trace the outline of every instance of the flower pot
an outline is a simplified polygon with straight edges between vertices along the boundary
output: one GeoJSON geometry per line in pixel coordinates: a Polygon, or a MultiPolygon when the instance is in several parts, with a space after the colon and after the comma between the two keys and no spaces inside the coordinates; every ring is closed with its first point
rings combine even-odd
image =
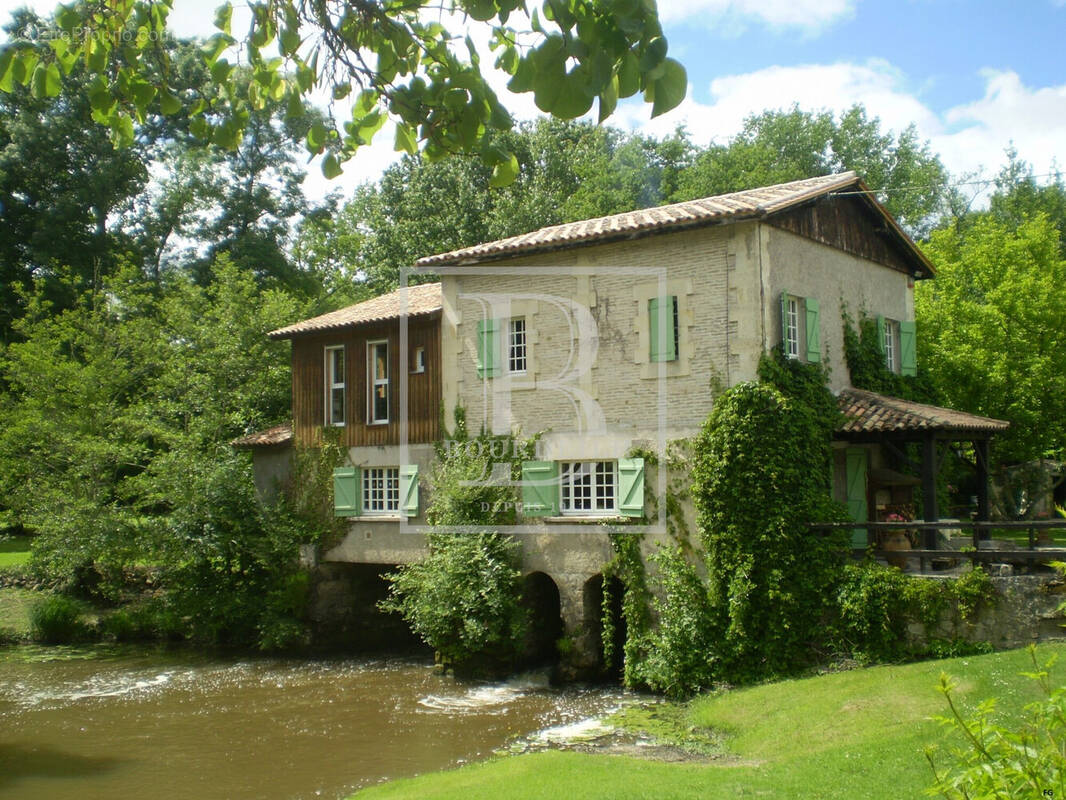
{"type": "Polygon", "coordinates": [[[898,554],[911,550],[911,543],[905,531],[901,530],[894,530],[886,533],[882,549],[885,553],[885,559],[887,563],[900,569],[904,569],[907,561],[907,556],[898,554]]]}

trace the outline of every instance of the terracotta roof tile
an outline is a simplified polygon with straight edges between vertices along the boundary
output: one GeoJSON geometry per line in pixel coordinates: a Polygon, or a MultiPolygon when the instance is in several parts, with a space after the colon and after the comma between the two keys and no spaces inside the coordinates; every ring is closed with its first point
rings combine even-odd
{"type": "Polygon", "coordinates": [[[983,432],[992,433],[1002,431],[1010,427],[1008,422],[941,407],[913,402],[857,389],[845,389],[838,396],[839,408],[846,418],[837,431],[846,434],[929,431],[952,432],[983,432]]]}
{"type": "MultiPolygon", "coordinates": [[[[562,224],[499,240],[422,258],[416,263],[420,266],[450,265],[496,259],[531,251],[569,247],[620,236],[635,236],[647,233],[713,223],[761,217],[833,191],[853,186],[862,191],[868,191],[856,173],[850,171],[841,173],[613,215],[605,217],[562,224]]],[[[896,225],[897,231],[917,253],[917,249],[896,225]]]]}
{"type": "Polygon", "coordinates": [[[281,328],[268,334],[271,339],[282,339],[300,335],[329,331],[361,324],[398,318],[404,313],[411,317],[429,314],[440,311],[442,307],[440,283],[407,286],[406,291],[406,303],[401,289],[375,298],[281,328]]]}
{"type": "Polygon", "coordinates": [[[288,444],[293,440],[293,427],[291,421],[262,431],[249,434],[232,441],[231,446],[237,448],[248,448],[278,446],[288,444]]]}

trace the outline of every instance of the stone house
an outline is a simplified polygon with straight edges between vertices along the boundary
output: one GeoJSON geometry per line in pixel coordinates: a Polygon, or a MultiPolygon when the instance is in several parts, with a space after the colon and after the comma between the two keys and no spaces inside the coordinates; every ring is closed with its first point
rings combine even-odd
{"type": "MultiPolygon", "coordinates": [[[[984,439],[994,431],[993,421],[910,403],[902,412],[886,398],[853,391],[844,357],[842,312],[876,318],[888,368],[907,376],[916,372],[914,281],[933,277],[933,267],[855,173],[849,172],[556,226],[419,260],[412,274],[437,273],[441,283],[418,285],[271,333],[293,341],[293,426],[247,437],[238,444],[254,448],[261,489],[283,468],[286,449],[292,442],[311,442],[322,425],[343,427],[352,465],[336,475],[338,513],[351,518],[347,538],[323,557],[326,562],[392,565],[421,557],[421,513],[438,425],[462,405],[471,429],[540,434],[537,459],[522,464],[522,564],[568,632],[590,646],[599,612],[603,565],[613,557],[604,524],[644,515],[644,480],[665,487],[665,472],[646,476],[640,452],[693,436],[711,410],[715,391],[755,378],[760,355],[779,344],[790,358],[828,365],[831,387],[852,412],[850,433],[838,443],[834,491],[861,521],[871,517],[882,500],[898,502],[911,488],[877,484],[877,475],[892,475],[884,455],[894,436],[938,437],[984,439]]],[[[651,550],[666,534],[661,515],[646,528],[645,546],[651,550]]]]}

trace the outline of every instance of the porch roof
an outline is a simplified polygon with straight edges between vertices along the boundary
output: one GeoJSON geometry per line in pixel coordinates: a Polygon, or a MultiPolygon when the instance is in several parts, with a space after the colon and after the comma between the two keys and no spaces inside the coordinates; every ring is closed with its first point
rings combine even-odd
{"type": "Polygon", "coordinates": [[[293,427],[291,421],[270,428],[245,435],[234,440],[230,443],[232,447],[242,449],[261,447],[269,447],[287,445],[294,439],[293,427]]]}
{"type": "Polygon", "coordinates": [[[845,418],[838,428],[838,434],[848,437],[876,434],[904,434],[927,433],[954,434],[974,434],[984,437],[1005,430],[1010,426],[1008,422],[932,405],[924,404],[857,389],[844,389],[838,396],[839,407],[845,418]]]}

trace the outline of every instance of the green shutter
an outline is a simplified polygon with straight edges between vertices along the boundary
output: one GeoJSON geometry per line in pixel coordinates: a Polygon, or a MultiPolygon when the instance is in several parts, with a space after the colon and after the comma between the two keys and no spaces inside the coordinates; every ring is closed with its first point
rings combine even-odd
{"type": "MultiPolygon", "coordinates": [[[[863,522],[868,520],[867,487],[867,451],[863,448],[854,447],[846,449],[846,494],[848,511],[852,521],[863,522]]],[[[867,530],[863,528],[852,530],[852,548],[864,548],[868,545],[867,530]]]]}
{"type": "Polygon", "coordinates": [[[496,319],[480,319],[477,325],[477,341],[478,375],[482,378],[499,377],[501,370],[500,347],[500,321],[496,319]]]}
{"type": "Polygon", "coordinates": [[[523,514],[527,517],[551,516],[559,513],[559,475],[557,462],[533,461],[522,462],[522,488],[523,514]]]}
{"type": "Polygon", "coordinates": [[[905,376],[916,376],[916,326],[914,321],[900,321],[901,374],[905,376]]]}
{"type": "Polygon", "coordinates": [[[782,291],[780,298],[780,315],[781,329],[780,342],[784,352],[787,356],[788,350],[787,334],[788,324],[788,300],[789,296],[787,291],[782,291]]]}
{"type": "Polygon", "coordinates": [[[619,486],[618,505],[618,511],[623,517],[644,517],[644,462],[642,458],[619,458],[618,463],[619,486]]]}
{"type": "Polygon", "coordinates": [[[819,301],[815,298],[805,298],[804,302],[805,308],[806,348],[806,360],[810,363],[816,363],[820,361],[821,353],[819,319],[819,301]]]}
{"type": "Polygon", "coordinates": [[[399,485],[402,514],[407,517],[416,517],[418,513],[419,497],[418,465],[401,465],[399,469],[399,485]]]}
{"type": "Polygon", "coordinates": [[[884,361],[885,356],[886,358],[885,347],[886,321],[884,317],[879,315],[876,320],[877,349],[882,355],[884,361]]]}
{"type": "Polygon", "coordinates": [[[358,516],[360,512],[361,502],[360,482],[359,469],[352,467],[340,467],[333,470],[334,498],[334,513],[336,517],[358,516]]]}
{"type": "Polygon", "coordinates": [[[649,302],[650,361],[654,363],[666,361],[673,361],[677,359],[677,354],[675,346],[675,337],[673,308],[675,300],[673,295],[663,297],[652,297],[649,302]]]}

